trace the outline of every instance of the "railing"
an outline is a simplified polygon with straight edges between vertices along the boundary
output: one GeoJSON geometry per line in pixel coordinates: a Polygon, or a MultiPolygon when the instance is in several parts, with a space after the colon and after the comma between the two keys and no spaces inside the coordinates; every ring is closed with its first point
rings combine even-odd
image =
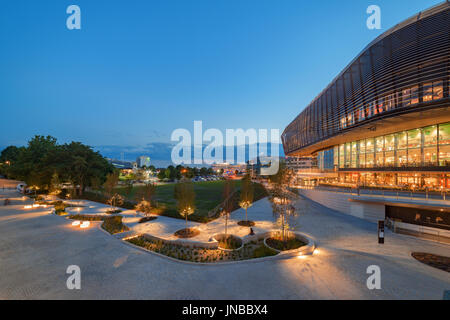
{"type": "Polygon", "coordinates": [[[383,189],[374,189],[361,187],[359,188],[332,186],[310,186],[308,187],[298,187],[301,189],[313,189],[329,191],[346,193],[350,193],[356,195],[380,196],[387,197],[393,197],[399,200],[400,198],[405,199],[409,199],[411,200],[416,199],[436,201],[446,201],[450,200],[448,196],[448,189],[441,192],[424,191],[402,190],[397,190],[393,189],[389,190],[383,189]]]}

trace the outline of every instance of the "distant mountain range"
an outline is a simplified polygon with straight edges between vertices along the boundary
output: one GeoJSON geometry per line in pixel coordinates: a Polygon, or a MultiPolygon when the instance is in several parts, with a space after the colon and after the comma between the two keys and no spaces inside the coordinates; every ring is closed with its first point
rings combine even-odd
{"type": "MultiPolygon", "coordinates": [[[[172,148],[176,145],[171,143],[150,143],[143,147],[129,146],[121,146],[107,145],[94,147],[94,150],[98,151],[105,157],[113,159],[129,161],[136,161],[137,157],[145,155],[150,157],[152,165],[159,167],[166,167],[173,164],[171,160],[171,156],[172,148]]],[[[223,156],[226,160],[227,151],[230,152],[234,148],[234,157],[235,163],[237,158],[238,146],[232,147],[223,146],[223,156]]],[[[284,157],[284,153],[282,145],[280,143],[277,148],[279,153],[278,155],[284,157]]],[[[249,160],[249,146],[245,145],[245,161],[249,160]]],[[[267,155],[271,156],[270,152],[271,150],[271,145],[267,144],[267,155]]],[[[259,144],[257,144],[258,155],[261,155],[259,151],[259,144]]],[[[191,151],[192,159],[194,154],[192,146],[191,151]]],[[[208,145],[203,145],[203,150],[204,148],[208,145]]]]}

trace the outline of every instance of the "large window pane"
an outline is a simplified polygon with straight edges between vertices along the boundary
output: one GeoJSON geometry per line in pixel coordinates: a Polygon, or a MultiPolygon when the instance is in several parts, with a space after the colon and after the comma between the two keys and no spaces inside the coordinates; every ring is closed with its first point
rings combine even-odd
{"type": "Polygon", "coordinates": [[[373,154],[374,152],[374,139],[372,138],[368,139],[366,139],[366,154],[373,154]]]}
{"type": "Polygon", "coordinates": [[[407,132],[408,134],[408,148],[420,148],[421,146],[421,130],[419,129],[415,129],[407,132]]]}
{"type": "Polygon", "coordinates": [[[407,147],[407,136],[406,132],[401,132],[396,134],[397,142],[397,149],[406,149],[407,147]]]}
{"type": "Polygon", "coordinates": [[[357,144],[356,142],[352,142],[351,147],[352,151],[351,164],[351,168],[357,168],[358,166],[358,153],[357,144]]]}
{"type": "Polygon", "coordinates": [[[384,137],[380,137],[376,138],[376,152],[383,152],[384,150],[384,137]]]}
{"type": "Polygon", "coordinates": [[[407,164],[407,151],[403,149],[404,150],[397,150],[397,162],[398,166],[406,166],[407,164]]]}
{"type": "Polygon", "coordinates": [[[438,100],[443,98],[443,82],[441,81],[439,82],[434,82],[433,85],[433,100],[438,100]]]}
{"type": "Polygon", "coordinates": [[[437,143],[437,126],[428,126],[430,127],[426,127],[423,129],[424,141],[424,146],[426,147],[431,146],[435,146],[437,143]]]}
{"type": "Polygon", "coordinates": [[[427,166],[435,166],[437,163],[437,146],[433,147],[428,147],[424,148],[424,165],[427,166]]]}
{"type": "Polygon", "coordinates": [[[440,166],[450,166],[450,145],[446,145],[444,146],[440,146],[439,149],[439,162],[440,166]]]}
{"type": "Polygon", "coordinates": [[[402,91],[403,103],[403,105],[404,107],[413,105],[418,103],[419,102],[418,97],[418,86],[414,86],[414,87],[406,89],[402,91]]]}
{"type": "Polygon", "coordinates": [[[388,167],[392,167],[396,164],[395,163],[394,151],[386,151],[385,154],[385,166],[388,167]]]}
{"type": "Polygon", "coordinates": [[[344,145],[340,145],[339,148],[339,168],[344,168],[345,166],[345,159],[344,154],[345,156],[345,150],[344,145]]]}
{"type": "Polygon", "coordinates": [[[443,124],[439,125],[439,144],[441,145],[445,145],[450,144],[450,123],[446,123],[448,124],[443,124]]]}
{"type": "Polygon", "coordinates": [[[385,136],[385,151],[394,151],[395,147],[395,136],[393,135],[387,135],[389,136],[385,136]]]}
{"type": "Polygon", "coordinates": [[[335,169],[337,166],[338,168],[339,162],[339,147],[335,146],[333,152],[333,159],[335,169]]]}
{"type": "Polygon", "coordinates": [[[377,152],[376,155],[376,166],[379,167],[383,167],[384,165],[384,152],[377,152]]]}
{"type": "Polygon", "coordinates": [[[366,153],[366,168],[370,168],[374,167],[374,154],[372,153],[366,153]]]}
{"type": "Polygon", "coordinates": [[[415,86],[411,88],[411,105],[413,105],[419,103],[418,86],[415,86]]]}
{"type": "Polygon", "coordinates": [[[433,83],[429,82],[431,83],[425,83],[423,86],[423,101],[425,102],[434,100],[433,99],[433,83]]]}
{"type": "Polygon", "coordinates": [[[349,168],[351,163],[350,161],[351,159],[351,145],[350,143],[346,143],[345,146],[345,168],[349,168]]]}
{"type": "Polygon", "coordinates": [[[416,148],[412,149],[408,149],[408,166],[413,166],[413,167],[422,165],[421,164],[421,149],[419,148],[416,148]]]}

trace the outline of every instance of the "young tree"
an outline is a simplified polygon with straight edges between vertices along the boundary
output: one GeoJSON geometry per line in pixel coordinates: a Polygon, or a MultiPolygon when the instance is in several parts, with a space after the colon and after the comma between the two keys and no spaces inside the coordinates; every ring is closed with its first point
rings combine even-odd
{"type": "Polygon", "coordinates": [[[174,197],[177,202],[177,209],[181,216],[185,217],[186,221],[186,234],[188,231],[188,216],[195,212],[195,193],[192,182],[185,180],[183,180],[175,185],[174,192],[174,197]]]}
{"type": "Polygon", "coordinates": [[[291,204],[294,199],[295,199],[295,195],[289,190],[289,186],[293,176],[292,170],[287,169],[285,165],[280,163],[279,170],[277,174],[269,177],[269,185],[268,190],[269,196],[269,200],[271,203],[274,214],[279,215],[279,220],[281,239],[285,243],[287,239],[286,236],[287,226],[288,226],[286,222],[287,216],[295,213],[295,208],[291,204]]]}
{"type": "Polygon", "coordinates": [[[146,216],[150,214],[151,212],[151,206],[150,202],[149,202],[145,200],[141,200],[136,206],[135,209],[136,211],[143,212],[146,216]]]}
{"type": "Polygon", "coordinates": [[[120,206],[123,205],[124,201],[124,199],[120,194],[116,193],[106,202],[111,206],[111,211],[112,211],[114,207],[120,206]]]}
{"type": "Polygon", "coordinates": [[[125,186],[124,191],[126,198],[129,199],[133,190],[133,184],[131,180],[126,180],[125,182],[125,186]]]}
{"type": "Polygon", "coordinates": [[[241,189],[240,200],[239,204],[241,208],[245,209],[245,220],[248,225],[248,221],[247,210],[253,205],[254,193],[254,188],[253,184],[249,175],[246,175],[242,181],[241,189]]]}
{"type": "Polygon", "coordinates": [[[58,174],[55,172],[52,176],[52,177],[49,190],[50,194],[57,195],[61,193],[60,182],[58,174]]]}
{"type": "Polygon", "coordinates": [[[225,220],[225,236],[227,233],[228,219],[233,209],[233,205],[234,185],[233,180],[226,180],[224,185],[222,197],[223,201],[222,204],[222,215],[224,216],[225,220]]]}
{"type": "Polygon", "coordinates": [[[143,186],[143,187],[139,189],[136,196],[136,200],[138,201],[138,206],[136,206],[136,210],[139,211],[143,212],[146,214],[150,214],[151,212],[151,207],[154,195],[155,195],[156,191],[156,184],[152,183],[148,183],[143,186]],[[144,209],[146,210],[141,210],[144,209]]]}
{"type": "Polygon", "coordinates": [[[112,211],[113,204],[115,201],[114,197],[115,197],[114,189],[115,189],[118,183],[119,179],[119,171],[115,171],[107,175],[106,180],[103,186],[107,196],[109,199],[107,203],[111,205],[111,209],[112,211]]]}

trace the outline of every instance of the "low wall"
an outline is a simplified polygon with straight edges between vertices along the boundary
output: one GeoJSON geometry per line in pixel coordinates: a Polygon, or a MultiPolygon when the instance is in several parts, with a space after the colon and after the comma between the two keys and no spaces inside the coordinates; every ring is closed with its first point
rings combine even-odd
{"type": "Polygon", "coordinates": [[[427,234],[436,236],[437,238],[442,237],[449,238],[450,240],[450,230],[439,229],[425,226],[417,225],[406,223],[396,221],[392,221],[392,228],[394,232],[397,232],[397,228],[418,233],[419,234],[427,234]]]}
{"type": "Polygon", "coordinates": [[[376,222],[380,220],[385,220],[385,208],[384,204],[372,204],[353,202],[349,201],[349,199],[353,199],[355,196],[343,193],[313,189],[299,189],[299,194],[311,200],[331,209],[350,215],[373,222],[376,222]]]}

